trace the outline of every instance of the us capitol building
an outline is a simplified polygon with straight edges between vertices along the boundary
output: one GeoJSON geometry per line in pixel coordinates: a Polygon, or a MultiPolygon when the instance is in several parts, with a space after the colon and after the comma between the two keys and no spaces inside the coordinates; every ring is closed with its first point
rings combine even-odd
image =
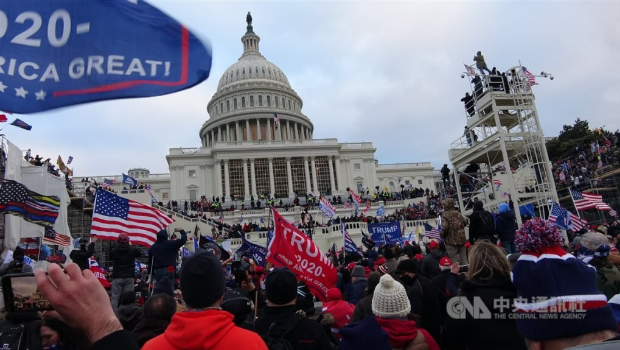
{"type": "MultiPolygon", "coordinates": [[[[379,164],[374,155],[376,150],[371,142],[340,143],[335,138],[313,139],[314,126],[309,117],[302,113],[303,101],[291,86],[283,71],[264,57],[259,50],[260,37],[254,32],[251,17],[248,13],[246,34],[241,37],[243,52],[239,60],[226,69],[219,81],[217,90],[206,107],[210,117],[202,126],[199,132],[201,148],[172,148],[167,158],[170,174],[150,174],[149,169],[138,168],[129,170],[128,174],[141,183],[150,184],[155,198],[165,204],[170,200],[200,200],[202,195],[208,198],[225,196],[228,202],[233,195],[236,200],[248,200],[261,194],[273,194],[278,198],[291,198],[308,194],[344,195],[348,186],[353,189],[368,188],[373,192],[376,186],[391,191],[400,191],[400,185],[427,188],[436,191],[434,169],[430,162],[394,164],[379,164]]],[[[114,178],[118,182],[112,187],[119,189],[123,187],[121,176],[94,176],[97,182],[114,178]]]]}

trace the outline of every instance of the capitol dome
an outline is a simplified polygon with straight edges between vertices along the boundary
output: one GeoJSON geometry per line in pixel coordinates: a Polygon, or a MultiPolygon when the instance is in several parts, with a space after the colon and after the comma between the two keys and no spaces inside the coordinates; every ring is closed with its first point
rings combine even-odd
{"type": "Polygon", "coordinates": [[[210,117],[203,125],[199,133],[203,147],[214,148],[217,142],[270,141],[289,141],[312,139],[313,125],[301,111],[304,102],[293,89],[283,71],[264,57],[259,50],[260,37],[254,33],[250,13],[247,17],[247,31],[241,39],[243,46],[243,53],[239,60],[226,69],[220,78],[216,92],[206,107],[210,117]]]}

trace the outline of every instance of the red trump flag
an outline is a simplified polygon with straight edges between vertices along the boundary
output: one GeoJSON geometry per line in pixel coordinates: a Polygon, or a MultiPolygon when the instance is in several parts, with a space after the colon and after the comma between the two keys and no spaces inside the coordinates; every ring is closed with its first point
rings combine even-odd
{"type": "Polygon", "coordinates": [[[294,273],[299,280],[304,281],[310,290],[316,297],[322,301],[326,301],[327,291],[336,285],[337,281],[337,272],[332,263],[306,235],[285,219],[275,210],[273,210],[274,222],[274,235],[269,245],[268,249],[267,260],[272,263],[275,267],[287,267],[294,273]]]}

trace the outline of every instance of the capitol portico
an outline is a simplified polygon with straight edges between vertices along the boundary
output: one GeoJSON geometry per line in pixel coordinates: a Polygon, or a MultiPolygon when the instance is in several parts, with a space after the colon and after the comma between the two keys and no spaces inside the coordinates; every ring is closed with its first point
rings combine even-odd
{"type": "Polygon", "coordinates": [[[208,198],[225,196],[226,200],[247,200],[265,193],[278,198],[292,198],[310,193],[314,194],[339,195],[346,193],[346,188],[373,190],[377,187],[399,192],[401,185],[436,190],[437,175],[429,162],[379,165],[375,157],[376,149],[371,142],[340,143],[335,138],[313,139],[314,126],[309,117],[302,113],[303,101],[291,86],[287,77],[277,66],[266,59],[259,50],[260,38],[255,32],[249,16],[246,31],[241,40],[243,52],[238,60],[222,73],[216,92],[207,105],[208,118],[199,131],[201,148],[172,148],[166,158],[170,169],[169,181],[166,174],[151,175],[146,168],[128,172],[140,182],[151,184],[155,199],[165,203],[170,200],[199,200],[203,195],[208,198]]]}

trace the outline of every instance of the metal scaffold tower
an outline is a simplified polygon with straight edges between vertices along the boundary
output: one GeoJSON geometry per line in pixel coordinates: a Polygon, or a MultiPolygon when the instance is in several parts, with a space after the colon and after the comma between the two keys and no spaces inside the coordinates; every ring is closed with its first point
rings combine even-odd
{"type": "MultiPolygon", "coordinates": [[[[549,206],[549,200],[558,201],[554,180],[535,103],[535,97],[532,90],[536,77],[520,65],[509,69],[504,75],[499,74],[481,75],[471,71],[462,75],[471,79],[471,95],[467,94],[464,99],[467,122],[464,134],[450,145],[449,157],[454,169],[455,180],[461,211],[464,215],[470,214],[474,199],[483,201],[486,210],[495,210],[500,203],[509,201],[510,196],[514,202],[517,221],[521,224],[521,214],[547,217],[542,211],[549,206]],[[532,203],[535,209],[535,213],[520,213],[520,206],[524,206],[532,203]]],[[[539,77],[554,77],[544,72],[539,77]]]]}

